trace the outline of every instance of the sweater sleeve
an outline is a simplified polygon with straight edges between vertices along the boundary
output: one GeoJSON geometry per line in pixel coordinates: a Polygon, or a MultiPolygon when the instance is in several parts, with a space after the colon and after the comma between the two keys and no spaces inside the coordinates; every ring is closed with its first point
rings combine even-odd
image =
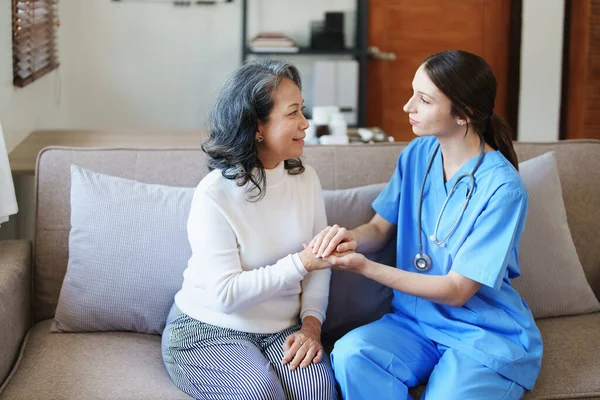
{"type": "MultiPolygon", "coordinates": [[[[308,316],[312,316],[318,319],[322,323],[324,322],[328,304],[330,277],[331,279],[331,269],[317,270],[308,273],[302,282],[301,315],[300,313],[301,320],[308,316]]],[[[327,222],[325,204],[319,179],[312,167],[310,172],[314,175],[315,189],[313,192],[314,200],[314,215],[313,236],[320,232],[327,226],[327,222]]]]}
{"type": "Polygon", "coordinates": [[[188,236],[192,251],[192,255],[187,272],[201,278],[208,291],[213,291],[217,305],[222,313],[233,313],[241,309],[251,307],[271,298],[280,295],[282,291],[293,289],[304,277],[308,272],[303,268],[299,268],[294,261],[292,255],[286,256],[273,265],[269,265],[250,271],[242,270],[236,235],[225,215],[216,202],[205,193],[197,193],[192,203],[188,223],[188,236]]]}

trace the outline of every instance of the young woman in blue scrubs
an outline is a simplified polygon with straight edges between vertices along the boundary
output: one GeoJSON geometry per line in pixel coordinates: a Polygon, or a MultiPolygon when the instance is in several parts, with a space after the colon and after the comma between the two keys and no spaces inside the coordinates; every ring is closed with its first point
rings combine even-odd
{"type": "Polygon", "coordinates": [[[540,370],[543,346],[540,334],[529,308],[512,286],[510,280],[519,276],[518,251],[527,211],[528,196],[517,171],[518,163],[512,144],[510,128],[494,111],[496,81],[491,68],[482,58],[464,51],[448,51],[428,57],[416,72],[412,85],[413,92],[404,109],[417,136],[400,155],[396,169],[388,185],[373,203],[376,214],[370,222],[350,231],[337,226],[326,228],[310,242],[315,254],[342,269],[358,273],[394,289],[393,312],[370,324],[353,330],[336,343],[331,357],[337,382],[345,399],[411,399],[407,389],[427,382],[424,399],[517,399],[533,387],[540,370]],[[361,254],[381,249],[393,234],[397,235],[397,264],[395,268],[370,261],[361,254]],[[334,250],[349,253],[342,256],[331,255],[334,250]]]}

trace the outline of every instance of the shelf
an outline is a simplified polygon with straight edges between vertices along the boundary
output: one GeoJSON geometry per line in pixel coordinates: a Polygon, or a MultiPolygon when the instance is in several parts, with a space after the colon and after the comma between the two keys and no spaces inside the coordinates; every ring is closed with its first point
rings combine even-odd
{"type": "Polygon", "coordinates": [[[358,63],[359,68],[358,77],[358,91],[357,122],[357,126],[366,126],[367,92],[368,45],[368,21],[369,0],[356,0],[355,17],[355,47],[351,48],[336,50],[314,49],[307,47],[301,47],[295,52],[277,51],[277,49],[271,49],[275,51],[262,52],[250,49],[250,39],[247,34],[248,22],[248,6],[249,0],[241,0],[242,6],[242,37],[240,42],[241,46],[242,60],[246,60],[250,56],[260,57],[261,56],[277,56],[283,58],[290,58],[296,56],[315,56],[325,58],[329,56],[348,56],[354,58],[358,63]]]}
{"type": "Polygon", "coordinates": [[[343,55],[358,56],[363,55],[363,51],[360,49],[316,49],[301,47],[298,51],[294,52],[284,51],[272,51],[266,52],[253,50],[246,46],[245,51],[246,54],[261,55],[328,55],[343,55]]]}

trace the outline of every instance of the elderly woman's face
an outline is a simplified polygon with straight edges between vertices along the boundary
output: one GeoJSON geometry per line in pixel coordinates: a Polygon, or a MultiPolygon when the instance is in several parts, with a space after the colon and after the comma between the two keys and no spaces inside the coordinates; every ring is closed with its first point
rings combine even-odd
{"type": "Polygon", "coordinates": [[[283,78],[273,94],[274,107],[266,124],[260,123],[256,137],[263,136],[263,141],[258,144],[258,156],[266,169],[273,169],[283,160],[302,157],[304,146],[305,130],[309,125],[302,112],[304,102],[299,88],[291,79],[283,78]]]}

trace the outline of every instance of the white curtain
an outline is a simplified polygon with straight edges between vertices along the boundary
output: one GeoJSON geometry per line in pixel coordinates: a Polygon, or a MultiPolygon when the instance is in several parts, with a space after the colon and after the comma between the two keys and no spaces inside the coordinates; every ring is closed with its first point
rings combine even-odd
{"type": "Polygon", "coordinates": [[[10,167],[8,157],[4,136],[1,125],[0,126],[0,225],[8,220],[9,216],[17,213],[18,209],[15,195],[15,191],[10,167]]]}

